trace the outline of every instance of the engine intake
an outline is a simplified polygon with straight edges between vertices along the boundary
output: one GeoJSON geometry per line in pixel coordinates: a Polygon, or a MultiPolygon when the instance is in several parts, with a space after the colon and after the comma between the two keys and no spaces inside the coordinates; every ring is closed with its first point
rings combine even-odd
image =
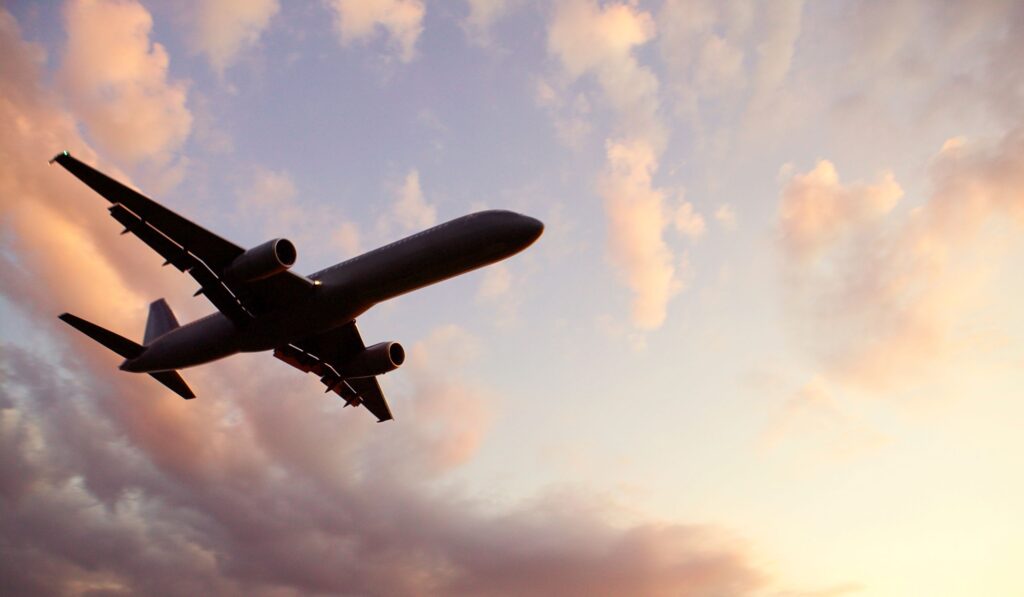
{"type": "Polygon", "coordinates": [[[296,260],[297,253],[294,245],[287,239],[279,238],[267,242],[250,249],[237,257],[225,270],[225,275],[235,280],[249,282],[267,278],[290,268],[296,260]]]}
{"type": "Polygon", "coordinates": [[[399,342],[383,342],[366,348],[341,365],[339,373],[345,378],[371,377],[392,371],[403,365],[405,358],[405,350],[399,342]]]}

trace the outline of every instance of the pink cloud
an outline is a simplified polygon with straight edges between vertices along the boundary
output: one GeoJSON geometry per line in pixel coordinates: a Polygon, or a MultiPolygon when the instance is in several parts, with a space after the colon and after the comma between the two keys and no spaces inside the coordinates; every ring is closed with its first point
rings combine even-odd
{"type": "Polygon", "coordinates": [[[74,109],[98,144],[122,159],[134,162],[148,158],[163,162],[183,144],[191,129],[192,116],[186,105],[187,89],[183,81],[170,81],[168,73],[169,59],[166,49],[160,44],[151,42],[152,17],[142,5],[134,1],[92,0],[73,0],[64,7],[67,40],[61,70],[74,109]]]}
{"type": "Polygon", "coordinates": [[[648,144],[638,141],[630,143],[607,143],[608,168],[598,189],[604,198],[608,224],[609,242],[612,259],[620,268],[634,296],[632,318],[637,327],[653,330],[663,324],[669,299],[681,289],[681,283],[677,278],[671,252],[661,237],[669,221],[664,206],[665,192],[652,186],[651,178],[656,162],[654,151],[648,144]]]}
{"type": "Polygon", "coordinates": [[[1024,224],[1024,132],[1018,128],[1009,131],[999,142],[968,145],[961,141],[947,143],[932,163],[932,193],[922,206],[906,214],[892,210],[903,192],[888,173],[876,184],[841,185],[831,163],[821,162],[810,172],[793,176],[782,190],[779,215],[789,283],[796,310],[811,327],[812,352],[824,362],[828,375],[863,388],[878,389],[921,376],[944,363],[948,365],[970,354],[970,323],[986,300],[990,278],[998,272],[1009,243],[1000,240],[999,228],[1024,224]]]}

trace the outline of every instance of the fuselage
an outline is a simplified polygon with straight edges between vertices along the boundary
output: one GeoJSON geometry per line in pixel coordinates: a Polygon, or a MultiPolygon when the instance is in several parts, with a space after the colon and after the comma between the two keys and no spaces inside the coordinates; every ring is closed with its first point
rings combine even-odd
{"type": "Polygon", "coordinates": [[[535,241],[543,231],[543,224],[535,219],[509,211],[491,210],[463,216],[345,261],[308,276],[313,283],[307,296],[287,306],[259,316],[243,326],[236,324],[222,314],[216,313],[172,330],[152,341],[138,357],[125,361],[120,368],[128,371],[149,372],[190,367],[238,353],[268,350],[328,331],[351,321],[376,304],[423,287],[502,260],[523,250],[535,241]]]}

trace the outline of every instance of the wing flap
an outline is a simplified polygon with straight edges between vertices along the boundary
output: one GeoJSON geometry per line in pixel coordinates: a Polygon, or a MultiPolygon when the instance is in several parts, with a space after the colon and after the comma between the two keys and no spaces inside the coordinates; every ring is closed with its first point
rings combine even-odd
{"type": "Polygon", "coordinates": [[[121,204],[117,202],[109,209],[111,216],[124,226],[126,231],[133,234],[149,246],[168,262],[181,271],[189,273],[200,285],[203,294],[223,313],[236,323],[242,323],[251,319],[251,314],[218,276],[213,273],[203,261],[121,204]]]}
{"type": "Polygon", "coordinates": [[[237,323],[245,323],[253,317],[288,305],[306,296],[314,287],[312,281],[291,271],[285,271],[256,282],[239,282],[225,279],[223,272],[244,250],[239,247],[104,174],[83,163],[64,152],[54,157],[51,162],[55,161],[111,203],[110,213],[114,218],[179,270],[190,274],[200,284],[201,292],[222,312],[237,323]]]}
{"type": "Polygon", "coordinates": [[[357,406],[363,405],[381,422],[394,419],[382,390],[376,378],[342,378],[338,372],[340,363],[365,347],[354,321],[326,333],[279,348],[274,351],[274,356],[288,364],[304,372],[317,374],[329,392],[334,392],[344,399],[347,405],[357,406]]]}

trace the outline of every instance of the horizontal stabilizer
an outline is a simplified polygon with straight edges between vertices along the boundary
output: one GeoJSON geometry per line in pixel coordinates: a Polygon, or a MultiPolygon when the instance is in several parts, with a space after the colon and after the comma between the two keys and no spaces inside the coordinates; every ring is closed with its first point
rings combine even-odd
{"type": "Polygon", "coordinates": [[[139,356],[144,350],[143,346],[106,329],[73,315],[69,313],[63,313],[59,318],[84,334],[125,358],[130,359],[139,356]]]}
{"type": "Polygon", "coordinates": [[[185,399],[192,399],[196,397],[195,395],[177,371],[171,370],[152,373],[149,374],[155,379],[185,399]]]}

